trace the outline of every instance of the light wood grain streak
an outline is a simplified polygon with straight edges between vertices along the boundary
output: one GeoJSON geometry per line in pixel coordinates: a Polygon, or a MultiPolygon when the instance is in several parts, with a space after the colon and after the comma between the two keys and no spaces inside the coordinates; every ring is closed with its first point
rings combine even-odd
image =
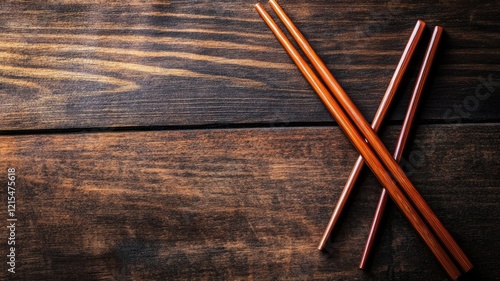
{"type": "MultiPolygon", "coordinates": [[[[132,91],[139,89],[139,86],[132,82],[108,76],[98,75],[73,71],[67,71],[55,69],[37,68],[19,67],[2,64],[0,67],[0,72],[4,75],[32,78],[39,78],[56,80],[87,81],[116,86],[115,88],[107,90],[101,90],[94,92],[98,94],[103,93],[115,93],[132,91]]],[[[19,85],[30,85],[29,81],[19,82],[19,85]]]]}
{"type": "Polygon", "coordinates": [[[193,53],[166,51],[147,51],[132,49],[100,47],[89,46],[78,44],[59,44],[55,43],[51,44],[45,43],[38,43],[34,44],[0,41],[0,48],[9,49],[15,49],[18,51],[26,50],[35,51],[50,51],[58,53],[72,52],[79,52],[103,54],[116,55],[125,55],[138,57],[161,58],[175,58],[191,60],[208,62],[220,64],[236,65],[250,67],[263,68],[267,69],[271,68],[280,69],[296,69],[292,64],[278,63],[248,59],[231,59],[217,56],[201,55],[193,53]]]}
{"type": "MultiPolygon", "coordinates": [[[[183,69],[171,69],[147,65],[95,59],[69,58],[45,56],[25,56],[8,53],[0,52],[0,58],[5,59],[16,59],[33,60],[36,65],[37,61],[46,67],[51,65],[54,69],[40,68],[28,68],[14,67],[3,64],[0,68],[0,73],[15,76],[63,80],[89,81],[121,86],[111,90],[97,91],[93,94],[126,92],[140,89],[140,87],[133,82],[115,78],[110,76],[94,75],[78,72],[57,70],[55,67],[59,67],[67,65],[79,64],[101,70],[112,71],[118,73],[123,70],[134,72],[146,73],[150,75],[167,76],[195,78],[201,78],[211,80],[221,80],[236,84],[236,86],[259,87],[264,85],[263,83],[250,79],[237,78],[225,76],[205,74],[195,72],[183,69]]],[[[17,85],[24,85],[27,83],[20,83],[17,85]]]]}
{"type": "Polygon", "coordinates": [[[49,89],[38,84],[30,81],[18,79],[8,78],[4,77],[0,77],[0,83],[2,83],[14,85],[20,87],[33,88],[38,90],[41,94],[46,95],[50,94],[51,93],[50,89],[49,89]]]}
{"type": "MultiPolygon", "coordinates": [[[[203,19],[222,20],[226,21],[245,22],[257,23],[261,21],[256,17],[254,18],[245,18],[231,17],[217,16],[197,14],[189,14],[177,13],[155,12],[144,12],[140,14],[144,16],[167,17],[176,17],[190,19],[203,19]]],[[[248,8],[251,9],[253,5],[249,5],[248,8]]]]}
{"type": "Polygon", "coordinates": [[[225,35],[229,35],[247,38],[272,39],[270,35],[256,33],[222,30],[201,29],[193,28],[174,28],[162,27],[151,25],[126,25],[126,23],[120,24],[109,22],[87,23],[89,26],[82,27],[76,23],[56,23],[51,24],[54,26],[41,27],[43,26],[22,26],[24,27],[12,26],[8,28],[11,30],[27,31],[36,30],[46,30],[51,31],[64,30],[68,31],[81,30],[89,30],[90,27],[94,31],[122,31],[126,30],[143,31],[156,31],[172,33],[189,34],[202,34],[225,35]]]}
{"type": "Polygon", "coordinates": [[[133,35],[134,36],[112,35],[101,35],[79,34],[68,34],[32,33],[28,34],[10,33],[0,33],[0,37],[9,38],[27,38],[51,40],[58,39],[65,40],[88,41],[110,42],[139,43],[153,43],[167,45],[175,44],[176,45],[203,46],[203,48],[222,48],[232,50],[247,50],[263,52],[269,52],[275,49],[265,46],[250,44],[243,44],[224,41],[208,40],[202,40],[187,38],[163,36],[159,37],[155,36],[133,35]]]}

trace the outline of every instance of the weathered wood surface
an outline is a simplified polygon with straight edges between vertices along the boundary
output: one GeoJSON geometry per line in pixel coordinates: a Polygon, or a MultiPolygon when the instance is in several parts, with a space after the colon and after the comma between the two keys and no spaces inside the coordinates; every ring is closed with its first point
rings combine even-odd
{"type": "MultiPolygon", "coordinates": [[[[119,280],[234,279],[425,280],[444,280],[446,275],[432,255],[394,206],[389,210],[381,238],[375,246],[374,259],[367,273],[357,267],[380,188],[372,176],[368,176],[356,193],[341,225],[325,253],[315,250],[322,232],[356,156],[355,152],[337,127],[271,128],[133,132],[0,136],[0,171],[14,166],[17,171],[17,215],[18,266],[16,275],[9,275],[9,280],[119,280]]],[[[500,126],[495,124],[469,125],[428,125],[419,127],[407,159],[413,166],[410,177],[431,206],[473,261],[476,269],[467,276],[470,280],[496,280],[500,279],[498,246],[500,143],[500,126]]],[[[391,127],[388,134],[393,141],[397,127],[391,127]]],[[[6,172],[1,172],[0,181],[6,182],[6,172]]],[[[6,238],[6,229],[2,226],[0,235],[6,238]]]]}
{"type": "MultiPolygon", "coordinates": [[[[0,98],[0,130],[58,129],[92,127],[169,126],[329,122],[333,121],[252,7],[257,1],[98,1],[68,0],[36,1],[0,1],[0,98]]],[[[499,120],[500,97],[497,90],[500,77],[500,43],[498,14],[500,9],[499,1],[421,1],[417,2],[393,1],[383,3],[372,1],[297,1],[283,1],[283,5],[368,119],[372,118],[410,33],[417,19],[424,19],[431,26],[438,24],[444,26],[447,35],[430,89],[422,117],[427,123],[466,122],[490,122],[499,120]],[[447,114],[456,105],[463,107],[464,103],[470,109],[447,114]],[[484,99],[472,101],[478,88],[484,99]]],[[[401,121],[404,111],[403,101],[391,119],[401,121]]],[[[411,77],[415,77],[419,62],[415,62],[411,77]]]]}
{"type": "MultiPolygon", "coordinates": [[[[379,280],[444,280],[447,275],[394,206],[390,209],[368,273],[356,269],[380,188],[368,172],[325,254],[315,248],[357,154],[252,7],[257,1],[166,1],[30,0],[0,2],[0,172],[0,182],[6,185],[6,168],[15,166],[18,175],[17,274],[6,276],[6,268],[0,268],[0,280],[75,280],[268,279],[379,280]]],[[[499,234],[500,97],[499,1],[387,1],[280,1],[367,118],[371,120],[417,18],[425,20],[429,26],[443,25],[447,35],[421,108],[415,142],[407,155],[412,180],[477,267],[465,278],[472,280],[500,280],[499,234]]],[[[401,120],[424,47],[420,51],[390,120],[394,125],[401,120]]],[[[2,219],[6,216],[6,193],[2,197],[2,219]]],[[[389,144],[393,142],[397,127],[391,127],[389,144]]],[[[1,226],[0,237],[7,237],[6,227],[1,226]]],[[[5,239],[0,249],[3,256],[7,248],[5,239]]]]}

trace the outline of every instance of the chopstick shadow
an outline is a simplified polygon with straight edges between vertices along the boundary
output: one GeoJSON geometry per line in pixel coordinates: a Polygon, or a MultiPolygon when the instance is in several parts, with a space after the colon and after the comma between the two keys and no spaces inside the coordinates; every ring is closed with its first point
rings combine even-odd
{"type": "MultiPolygon", "coordinates": [[[[446,50],[450,50],[449,39],[445,28],[444,29],[431,69],[422,94],[420,103],[419,108],[416,113],[415,120],[416,122],[415,127],[419,124],[423,124],[423,120],[429,120],[429,122],[435,122],[438,120],[432,120],[428,118],[424,119],[421,117],[425,114],[426,108],[429,108],[429,99],[433,94],[439,95],[440,90],[435,87],[439,82],[439,78],[441,73],[448,71],[443,65],[447,64],[448,59],[446,50]]],[[[410,139],[413,139],[414,135],[415,129],[410,133],[410,139]]]]}
{"type": "Polygon", "coordinates": [[[349,212],[352,208],[353,203],[358,196],[360,189],[365,181],[367,175],[370,171],[365,167],[363,167],[362,171],[356,184],[350,194],[350,199],[346,203],[344,207],[341,215],[335,226],[332,230],[330,236],[327,241],[323,249],[323,253],[327,253],[329,257],[338,257],[338,251],[340,243],[335,242],[336,238],[340,238],[339,235],[341,235],[342,230],[345,220],[346,222],[346,217],[349,217],[349,212]]]}
{"type": "MultiPolygon", "coordinates": [[[[363,243],[358,243],[355,245],[347,245],[351,239],[349,239],[352,234],[352,224],[347,223],[353,221],[356,217],[360,217],[360,220],[366,220],[367,224],[371,225],[376,206],[376,199],[368,210],[359,210],[360,205],[356,203],[360,196],[364,196],[362,189],[376,189],[381,192],[381,186],[374,179],[369,169],[365,167],[361,174],[358,182],[352,192],[350,197],[336,226],[333,230],[324,247],[323,252],[327,257],[335,262],[344,263],[349,262],[350,266],[357,266],[361,258],[365,246],[364,242],[368,239],[369,226],[363,229],[363,233],[357,236],[362,236],[361,240],[363,243]],[[349,251],[347,259],[344,252],[341,256],[338,251],[346,251],[347,247],[349,251]]],[[[375,266],[378,267],[380,261],[385,264],[380,267],[392,262],[392,250],[390,246],[392,238],[391,215],[393,206],[392,202],[388,202],[385,214],[382,219],[379,230],[372,248],[371,254],[367,264],[365,272],[365,275],[375,277],[369,270],[372,264],[372,260],[375,261],[375,266]]],[[[373,198],[378,198],[378,194],[373,198]]]]}
{"type": "Polygon", "coordinates": [[[356,211],[353,210],[353,206],[359,197],[361,187],[362,188],[368,187],[365,183],[366,179],[370,172],[370,170],[365,166],[362,171],[356,184],[352,190],[350,195],[344,207],[337,223],[333,229],[322,251],[330,256],[334,257],[338,256],[338,251],[340,246],[338,242],[335,242],[337,237],[341,239],[347,235],[348,235],[345,231],[345,226],[344,222],[349,221],[354,216],[351,211],[356,211]]]}

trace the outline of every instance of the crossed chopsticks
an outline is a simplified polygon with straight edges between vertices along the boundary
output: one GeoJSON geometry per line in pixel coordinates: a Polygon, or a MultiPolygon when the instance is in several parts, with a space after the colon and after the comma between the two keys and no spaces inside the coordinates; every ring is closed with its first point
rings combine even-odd
{"type": "MultiPolygon", "coordinates": [[[[275,0],[269,0],[270,5],[307,57],[320,76],[322,80],[318,77],[282,31],[260,3],[255,5],[256,9],[330,112],[336,121],[361,155],[343,191],[318,248],[323,249],[330,234],[350,193],[363,164],[363,159],[385,189],[382,195],[374,223],[371,233],[375,233],[383,208],[387,199],[386,191],[413,226],[452,279],[458,278],[462,273],[455,264],[456,261],[464,272],[471,270],[473,266],[467,257],[413,185],[397,163],[401,156],[423,87],[430,70],[431,63],[436,51],[443,29],[437,25],[427,49],[419,74],[398,144],[394,159],[376,134],[382,120],[408,66],[410,59],[423,32],[426,24],[422,21],[418,21],[404,52],[371,127],[354,104],[298,29],[275,0]]],[[[361,266],[363,267],[370,249],[374,234],[367,243],[361,266]]]]}

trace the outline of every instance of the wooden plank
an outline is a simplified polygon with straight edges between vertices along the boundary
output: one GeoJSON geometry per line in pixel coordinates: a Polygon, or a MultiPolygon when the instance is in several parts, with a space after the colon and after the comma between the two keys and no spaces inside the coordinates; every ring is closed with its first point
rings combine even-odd
{"type": "MultiPolygon", "coordinates": [[[[7,167],[16,168],[16,274],[8,275],[13,280],[118,280],[239,279],[404,280],[442,280],[447,277],[435,259],[394,207],[389,210],[383,233],[374,250],[374,260],[367,273],[356,269],[380,190],[373,177],[369,176],[355,194],[342,223],[325,253],[317,252],[316,246],[356,156],[354,151],[337,127],[298,128],[281,128],[225,130],[197,130],[0,136],[0,182],[7,184],[7,167]]],[[[475,264],[475,271],[468,275],[472,280],[494,280],[500,278],[498,223],[500,125],[428,125],[419,127],[405,165],[417,187],[475,264]]],[[[397,127],[391,127],[388,134],[393,140],[397,127]]],[[[0,236],[7,237],[7,228],[1,227],[0,236]]],[[[5,225],[6,207],[1,212],[5,225]]],[[[0,277],[7,275],[4,264],[0,277]]],[[[1,203],[6,206],[5,192],[1,203]]]]}
{"type": "MultiPolygon", "coordinates": [[[[0,6],[0,98],[0,130],[52,129],[105,127],[206,125],[321,122],[334,122],[254,10],[252,1],[209,2],[177,1],[162,2],[122,1],[31,1],[1,1],[0,6]]],[[[300,0],[282,3],[368,119],[372,118],[416,19],[426,20],[430,26],[438,24],[443,25],[448,35],[421,116],[428,123],[499,121],[500,96],[496,94],[498,87],[500,55],[498,29],[499,4],[488,1],[471,2],[467,1],[413,3],[401,2],[378,3],[370,1],[313,1],[300,0]]],[[[392,120],[401,120],[409,92],[409,85],[394,114],[392,120]]],[[[415,78],[418,62],[414,63],[411,77],[415,78]]]]}

